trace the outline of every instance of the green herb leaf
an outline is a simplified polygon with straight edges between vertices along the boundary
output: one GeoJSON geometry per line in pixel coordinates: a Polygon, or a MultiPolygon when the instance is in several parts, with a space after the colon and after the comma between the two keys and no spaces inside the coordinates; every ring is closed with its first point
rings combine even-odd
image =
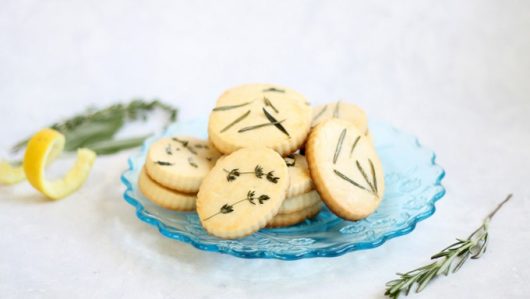
{"type": "Polygon", "coordinates": [[[272,92],[285,93],[285,90],[281,89],[278,89],[274,87],[270,87],[272,88],[264,89],[263,92],[272,92]]]}
{"type": "MultiPolygon", "coordinates": [[[[109,154],[129,147],[120,148],[125,144],[130,144],[131,148],[134,142],[133,138],[122,140],[121,146],[113,145],[111,141],[116,133],[128,122],[140,119],[146,120],[149,112],[159,109],[169,114],[169,122],[175,121],[177,116],[177,109],[172,107],[157,100],[147,102],[137,99],[125,104],[115,104],[99,110],[89,109],[85,112],[60,122],[52,124],[49,127],[65,135],[66,142],[65,147],[65,151],[74,151],[81,147],[94,148],[103,147],[103,142],[107,142],[105,147],[110,146],[114,149],[107,148],[101,149],[99,154],[109,154]]],[[[23,149],[29,140],[29,138],[18,142],[12,147],[11,151],[15,153],[23,149]]],[[[118,139],[117,143],[121,142],[118,139]]]]}
{"type": "Polygon", "coordinates": [[[314,117],[312,121],[313,122],[315,122],[318,118],[322,116],[327,109],[328,105],[325,105],[314,117]]]}
{"type": "Polygon", "coordinates": [[[457,241],[431,257],[431,259],[436,259],[437,261],[405,273],[398,273],[399,278],[388,282],[386,285],[386,290],[385,295],[391,298],[398,298],[401,293],[407,295],[414,284],[417,284],[416,292],[420,292],[436,277],[440,275],[447,275],[451,272],[451,268],[456,261],[456,264],[452,271],[453,273],[460,269],[473,253],[477,252],[474,256],[480,257],[481,253],[485,253],[489,234],[488,230],[490,221],[501,207],[513,197],[510,193],[483,221],[482,225],[467,238],[463,240],[457,239],[457,241]]]}
{"type": "Polygon", "coordinates": [[[357,187],[363,190],[370,192],[370,191],[350,178],[345,175],[339,171],[335,169],[334,168],[334,173],[341,178],[346,181],[350,183],[356,187],[357,187]]]}
{"type": "Polygon", "coordinates": [[[290,138],[290,136],[288,132],[279,121],[278,121],[264,108],[262,108],[263,111],[265,115],[270,122],[274,124],[274,126],[290,138]]]}
{"type": "Polygon", "coordinates": [[[368,184],[372,191],[373,192],[375,193],[376,191],[374,187],[368,178],[367,174],[366,173],[362,167],[358,160],[356,160],[356,165],[358,169],[362,175],[366,183],[368,184]]]}
{"type": "Polygon", "coordinates": [[[344,128],[341,133],[337,142],[335,152],[333,158],[333,164],[335,164],[340,154],[342,147],[343,142],[346,134],[347,130],[348,129],[344,128]]]}
{"type": "Polygon", "coordinates": [[[127,138],[116,140],[106,140],[102,141],[92,144],[88,145],[87,148],[91,149],[99,155],[105,155],[112,154],[128,149],[135,148],[142,145],[143,143],[150,135],[143,135],[145,136],[127,138]]]}
{"type": "Polygon", "coordinates": [[[352,156],[353,152],[359,141],[361,136],[358,136],[355,140],[353,144],[352,145],[350,152],[350,159],[352,156]]]}
{"type": "Polygon", "coordinates": [[[220,131],[222,133],[229,129],[236,124],[244,119],[250,114],[251,110],[249,110],[243,114],[230,123],[224,128],[220,131]]]}
{"type": "Polygon", "coordinates": [[[334,119],[335,118],[338,118],[339,116],[339,111],[340,101],[337,101],[333,114],[334,119]]]}
{"type": "Polygon", "coordinates": [[[272,103],[268,98],[264,97],[264,100],[265,106],[269,106],[270,107],[277,113],[279,113],[279,111],[272,103]]]}
{"type": "Polygon", "coordinates": [[[234,105],[222,106],[216,107],[212,110],[215,111],[224,111],[234,109],[245,106],[253,102],[251,101],[240,104],[234,105]]]}
{"type": "Polygon", "coordinates": [[[254,130],[260,128],[274,125],[283,123],[286,120],[284,119],[276,123],[270,122],[265,123],[251,126],[245,127],[238,130],[239,133],[242,133],[247,131],[254,130]]]}

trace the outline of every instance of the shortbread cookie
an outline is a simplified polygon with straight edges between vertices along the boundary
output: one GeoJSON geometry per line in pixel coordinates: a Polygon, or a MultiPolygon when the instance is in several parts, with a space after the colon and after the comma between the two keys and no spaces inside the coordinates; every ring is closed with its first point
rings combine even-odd
{"type": "Polygon", "coordinates": [[[173,210],[184,211],[190,211],[195,209],[196,199],[196,194],[191,194],[181,193],[164,187],[152,180],[149,176],[144,168],[142,168],[138,181],[139,188],[143,195],[154,203],[162,207],[173,210]]]}
{"type": "Polygon", "coordinates": [[[209,138],[216,148],[223,153],[227,154],[244,147],[269,147],[282,155],[286,155],[295,151],[304,143],[311,126],[311,118],[312,110],[302,95],[293,90],[275,85],[265,84],[247,84],[230,89],[221,95],[210,115],[208,126],[209,138]]]}
{"type": "Polygon", "coordinates": [[[286,214],[278,214],[270,220],[267,224],[267,228],[273,228],[289,226],[299,223],[309,218],[316,216],[322,207],[322,203],[319,202],[303,210],[297,212],[286,214]]]}
{"type": "Polygon", "coordinates": [[[313,181],[322,199],[335,214],[345,219],[352,220],[357,220],[367,217],[379,206],[384,194],[384,178],[382,165],[374,148],[361,131],[355,126],[347,121],[336,119],[330,119],[318,125],[313,130],[306,145],[306,156],[313,181]]]}
{"type": "Polygon", "coordinates": [[[319,196],[318,192],[313,190],[309,192],[295,196],[295,197],[286,198],[283,202],[277,214],[285,214],[294,213],[305,209],[317,203],[321,202],[320,196],[319,196]]]}
{"type": "Polygon", "coordinates": [[[208,145],[207,141],[189,137],[167,137],[159,140],[152,144],[147,155],[145,166],[150,177],[158,183],[168,188],[186,193],[196,193],[203,179],[214,165],[220,154],[217,150],[208,145]]]}
{"type": "Polygon", "coordinates": [[[361,108],[354,104],[345,102],[338,101],[336,102],[318,106],[313,109],[313,114],[312,125],[313,127],[324,121],[332,118],[336,118],[348,121],[352,123],[364,134],[368,134],[368,121],[367,117],[365,113],[361,108]]]}
{"type": "Polygon", "coordinates": [[[300,154],[296,153],[297,154],[291,154],[285,157],[284,158],[289,171],[290,183],[286,196],[286,198],[294,197],[308,192],[312,190],[313,186],[309,171],[307,164],[306,158],[300,154]]]}
{"type": "Polygon", "coordinates": [[[285,162],[281,156],[273,150],[264,148],[246,148],[238,150],[218,161],[209,174],[205,177],[198,193],[197,206],[197,212],[203,226],[210,234],[227,239],[239,238],[254,233],[266,225],[268,221],[276,215],[284,199],[289,183],[288,169],[285,162]]]}

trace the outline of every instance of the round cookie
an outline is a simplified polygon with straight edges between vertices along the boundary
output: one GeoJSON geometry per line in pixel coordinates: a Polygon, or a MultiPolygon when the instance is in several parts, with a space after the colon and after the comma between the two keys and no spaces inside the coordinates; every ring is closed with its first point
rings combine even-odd
{"type": "Polygon", "coordinates": [[[295,91],[287,88],[269,84],[246,84],[228,90],[221,95],[209,117],[208,130],[209,138],[216,148],[223,153],[228,154],[240,148],[262,146],[270,148],[276,151],[281,155],[286,155],[295,151],[303,144],[311,127],[311,120],[312,110],[302,95],[295,91]]]}
{"type": "Polygon", "coordinates": [[[266,225],[268,221],[276,215],[284,199],[289,183],[288,169],[285,162],[281,156],[273,150],[264,148],[244,148],[224,157],[218,161],[203,181],[198,194],[197,205],[197,212],[202,225],[210,234],[223,238],[230,239],[244,237],[257,231],[266,225]]]}
{"type": "Polygon", "coordinates": [[[191,211],[195,209],[196,199],[196,195],[192,194],[187,194],[178,192],[164,187],[152,180],[147,173],[144,166],[141,171],[138,181],[138,185],[140,190],[143,195],[157,205],[168,209],[182,211],[191,211]]]}
{"type": "Polygon", "coordinates": [[[292,225],[297,224],[309,218],[316,216],[322,207],[322,203],[319,202],[307,208],[297,212],[285,214],[278,214],[268,222],[267,227],[272,228],[283,227],[292,225]]]}
{"type": "Polygon", "coordinates": [[[321,202],[320,196],[317,191],[313,190],[313,191],[298,195],[294,197],[286,198],[283,202],[277,214],[285,214],[294,213],[305,209],[317,203],[321,202]]]}
{"type": "Polygon", "coordinates": [[[358,220],[369,216],[379,206],[384,194],[384,177],[382,165],[373,146],[356,126],[347,121],[336,119],[330,119],[318,125],[313,130],[306,145],[306,155],[309,167],[315,186],[326,205],[338,216],[348,220],[358,220]]]}
{"type": "Polygon", "coordinates": [[[286,198],[294,197],[308,192],[313,189],[313,184],[310,176],[308,167],[306,159],[303,155],[296,153],[284,157],[284,159],[288,168],[290,180],[290,184],[286,194],[286,198]]]}
{"type": "Polygon", "coordinates": [[[338,101],[336,102],[318,106],[313,109],[312,127],[313,127],[324,121],[332,118],[336,118],[348,121],[354,124],[365,136],[368,132],[368,121],[367,117],[365,113],[361,108],[354,104],[338,101]]]}
{"type": "Polygon", "coordinates": [[[167,137],[159,140],[152,144],[147,155],[145,166],[150,177],[158,183],[168,188],[186,193],[196,193],[203,179],[214,165],[220,154],[217,150],[208,145],[207,141],[198,139],[191,137],[167,137]]]}

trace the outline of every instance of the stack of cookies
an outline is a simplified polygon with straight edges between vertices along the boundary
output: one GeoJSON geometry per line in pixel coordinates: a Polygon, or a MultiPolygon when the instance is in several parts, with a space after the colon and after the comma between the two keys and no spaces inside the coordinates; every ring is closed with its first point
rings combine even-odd
{"type": "Polygon", "coordinates": [[[324,202],[333,213],[345,219],[355,221],[366,217],[375,211],[384,195],[384,179],[382,166],[372,143],[365,113],[355,105],[339,102],[312,108],[303,96],[294,90],[270,84],[249,84],[230,89],[222,94],[210,115],[208,126],[209,141],[183,136],[161,139],[151,146],[139,180],[139,188],[145,196],[157,204],[166,208],[182,211],[196,210],[203,226],[210,234],[229,239],[244,237],[264,227],[281,227],[297,224],[318,214],[324,202]]]}
{"type": "Polygon", "coordinates": [[[203,179],[210,171],[221,154],[206,141],[184,136],[184,137],[163,138],[152,144],[147,155],[145,164],[141,171],[138,182],[139,189],[144,195],[156,204],[165,208],[180,211],[194,211],[196,206],[197,193],[203,179]]]}

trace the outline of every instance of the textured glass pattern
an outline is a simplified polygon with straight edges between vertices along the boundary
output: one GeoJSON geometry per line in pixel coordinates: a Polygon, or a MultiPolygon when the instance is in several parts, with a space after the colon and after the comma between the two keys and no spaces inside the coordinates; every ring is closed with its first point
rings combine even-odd
{"type": "Polygon", "coordinates": [[[435,153],[421,146],[415,137],[401,132],[387,124],[376,121],[369,123],[378,153],[381,157],[385,173],[385,195],[380,207],[369,218],[356,222],[346,221],[336,217],[325,206],[315,219],[291,227],[274,229],[264,229],[248,237],[237,240],[223,240],[207,234],[201,225],[195,212],[175,212],[158,207],[145,198],[138,190],[136,182],[150,144],[163,136],[182,135],[190,135],[206,138],[207,121],[203,120],[176,123],[160,134],[147,139],[139,154],[128,159],[129,169],[124,172],[121,178],[126,187],[124,194],[125,200],[135,207],[137,218],[156,227],[164,236],[188,243],[202,250],[225,253],[244,258],[273,258],[287,260],[314,257],[329,257],[338,256],[354,250],[367,249],[379,246],[389,239],[411,232],[418,222],[432,215],[435,211],[435,202],[445,194],[445,190],[441,183],[445,173],[443,169],[435,163],[435,153]]]}

